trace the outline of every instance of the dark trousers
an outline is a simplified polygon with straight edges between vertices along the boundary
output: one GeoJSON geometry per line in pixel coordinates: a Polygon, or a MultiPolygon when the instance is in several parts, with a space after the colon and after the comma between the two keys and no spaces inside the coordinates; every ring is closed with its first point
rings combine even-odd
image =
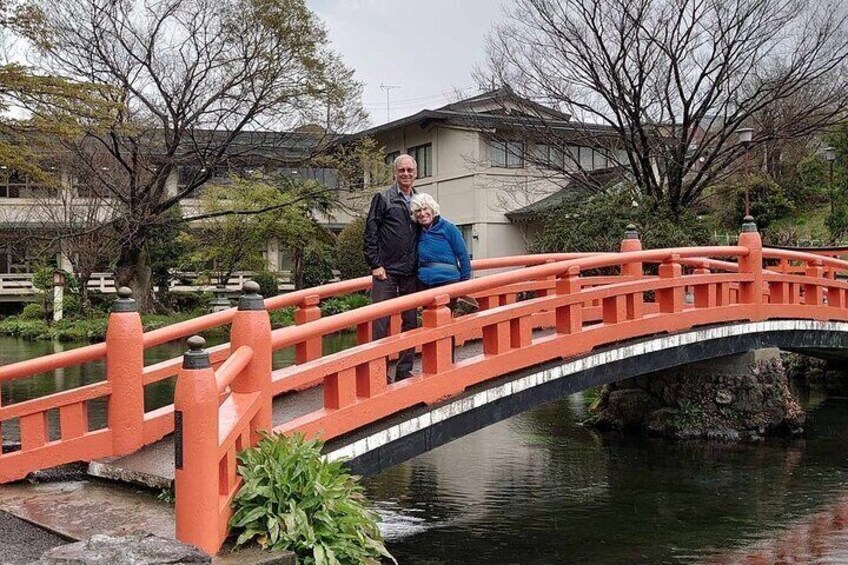
{"type": "MultiPolygon", "coordinates": [[[[415,275],[408,276],[392,274],[387,274],[386,280],[373,279],[372,286],[372,301],[377,302],[413,293],[418,290],[418,281],[415,275]]],[[[396,368],[396,375],[405,378],[412,371],[414,356],[414,348],[401,351],[396,368]]],[[[417,328],[417,312],[415,308],[402,312],[402,321],[401,330],[405,332],[417,328]]],[[[381,339],[387,335],[390,317],[385,317],[373,321],[373,340],[381,339]]]]}

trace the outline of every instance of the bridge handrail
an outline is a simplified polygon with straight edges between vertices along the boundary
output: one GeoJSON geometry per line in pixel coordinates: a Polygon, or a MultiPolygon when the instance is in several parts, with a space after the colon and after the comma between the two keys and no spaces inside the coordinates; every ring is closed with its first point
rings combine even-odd
{"type": "Polygon", "coordinates": [[[819,263],[824,266],[838,268],[841,270],[848,270],[848,261],[839,259],[825,255],[808,252],[776,248],[769,248],[763,247],[763,259],[783,259],[808,263],[819,263]]]}
{"type": "Polygon", "coordinates": [[[683,258],[694,258],[706,255],[745,257],[748,253],[748,248],[737,246],[717,246],[704,248],[672,248],[599,255],[542,264],[515,271],[500,273],[482,278],[464,281],[373,304],[347,312],[314,321],[307,325],[280,328],[272,331],[272,345],[275,350],[290,346],[302,341],[343,330],[347,328],[412,309],[429,305],[440,295],[455,298],[527,280],[559,275],[572,269],[583,271],[620,265],[633,262],[660,263],[676,256],[683,258]]]}
{"type": "Polygon", "coordinates": [[[238,375],[244,370],[253,358],[253,350],[250,346],[242,345],[231,354],[221,365],[215,372],[215,377],[217,386],[220,393],[224,392],[238,375]]]}
{"type": "MultiPolygon", "coordinates": [[[[99,343],[14,363],[0,366],[0,382],[19,379],[40,373],[82,364],[106,358],[106,343],[99,343]]],[[[212,313],[143,333],[143,344],[146,349],[224,325],[231,323],[237,309],[232,308],[220,312],[212,313]]],[[[320,299],[348,294],[370,288],[372,278],[368,276],[328,284],[323,286],[304,289],[265,299],[266,308],[271,312],[286,307],[297,306],[309,297],[316,296],[320,299]]],[[[476,260],[471,264],[475,270],[492,270],[530,265],[568,258],[579,258],[595,255],[591,253],[552,253],[476,260]]],[[[173,367],[173,373],[163,375],[144,384],[175,375],[181,359],[177,357],[153,365],[161,369],[173,367]]],[[[223,352],[224,357],[229,350],[227,343],[214,350],[223,352]]]]}

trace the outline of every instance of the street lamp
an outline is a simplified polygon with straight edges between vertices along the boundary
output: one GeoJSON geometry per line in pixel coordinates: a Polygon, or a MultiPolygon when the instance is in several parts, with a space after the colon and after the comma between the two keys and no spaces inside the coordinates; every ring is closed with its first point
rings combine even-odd
{"type": "Polygon", "coordinates": [[[63,317],[63,293],[66,282],[66,276],[64,271],[56,269],[53,273],[53,321],[60,321],[63,317]]]}
{"type": "Polygon", "coordinates": [[[754,128],[739,128],[736,132],[738,136],[739,143],[743,145],[745,151],[744,156],[744,216],[746,217],[750,215],[749,179],[749,149],[752,139],[754,128]]]}

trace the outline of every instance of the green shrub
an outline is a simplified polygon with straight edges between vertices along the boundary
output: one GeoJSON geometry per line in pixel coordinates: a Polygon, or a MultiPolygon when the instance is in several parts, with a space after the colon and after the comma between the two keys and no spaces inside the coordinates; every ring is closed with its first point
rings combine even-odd
{"type": "Polygon", "coordinates": [[[610,192],[586,196],[581,199],[564,203],[547,213],[542,219],[542,230],[532,247],[534,252],[605,252],[618,251],[627,225],[633,222],[637,227],[644,249],[699,245],[710,242],[710,234],[705,224],[689,211],[673,212],[663,205],[646,198],[638,200],[638,206],[632,206],[632,196],[628,190],[614,190],[610,192]]]}
{"type": "Polygon", "coordinates": [[[294,317],[295,307],[288,307],[273,311],[269,314],[271,323],[273,328],[290,326],[294,324],[294,317]]]}
{"type": "Polygon", "coordinates": [[[370,274],[370,270],[364,258],[363,246],[365,222],[365,218],[360,217],[354,220],[344,228],[338,236],[335,250],[336,260],[336,265],[342,279],[358,278],[370,274]]]}
{"type": "Polygon", "coordinates": [[[366,295],[358,293],[354,293],[346,296],[329,298],[321,302],[320,307],[323,317],[329,316],[345,312],[371,304],[371,299],[366,295]]]}
{"type": "Polygon", "coordinates": [[[168,292],[168,298],[170,305],[176,312],[182,312],[207,311],[213,294],[207,292],[193,291],[191,292],[168,292]]]}
{"type": "Polygon", "coordinates": [[[45,316],[44,310],[41,304],[35,303],[30,303],[25,306],[19,316],[20,319],[25,320],[43,320],[45,316]]]}
{"type": "Polygon", "coordinates": [[[307,288],[320,286],[334,279],[334,275],[333,270],[335,266],[332,246],[320,242],[313,242],[304,250],[303,265],[303,279],[302,288],[307,288]]]}
{"type": "Polygon", "coordinates": [[[385,548],[376,522],[378,517],[368,506],[360,485],[349,473],[342,461],[326,462],[321,455],[322,443],[316,440],[306,442],[302,435],[288,436],[265,436],[256,447],[245,450],[239,456],[238,472],[245,481],[234,499],[234,514],[229,524],[237,535],[237,547],[254,540],[266,549],[294,551],[302,564],[378,564],[381,556],[394,560],[385,548]]]}
{"type": "Polygon", "coordinates": [[[276,274],[268,271],[264,271],[262,272],[258,272],[251,276],[251,280],[259,284],[260,288],[259,293],[265,298],[279,295],[279,287],[278,289],[279,282],[276,274]]]}

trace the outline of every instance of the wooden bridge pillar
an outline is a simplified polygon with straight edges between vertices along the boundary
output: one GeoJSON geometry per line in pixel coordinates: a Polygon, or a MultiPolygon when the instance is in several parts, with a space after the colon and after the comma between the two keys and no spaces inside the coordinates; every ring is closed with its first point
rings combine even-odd
{"type": "Polygon", "coordinates": [[[739,245],[748,248],[749,252],[746,256],[739,258],[739,272],[751,275],[753,281],[740,283],[739,292],[739,300],[741,304],[750,305],[751,309],[750,319],[754,321],[763,319],[763,272],[762,241],[753,217],[749,215],[744,218],[742,229],[739,238],[739,245]]]}
{"type": "MultiPolygon", "coordinates": [[[[449,337],[423,344],[422,349],[422,374],[437,374],[450,368],[453,363],[454,346],[453,337],[449,337]]],[[[450,295],[438,295],[434,299],[432,304],[424,310],[422,317],[422,325],[427,328],[435,328],[450,324],[452,320],[452,314],[448,306],[450,295]]],[[[486,328],[484,328],[484,350],[486,341],[486,328]]],[[[506,330],[508,333],[508,321],[506,330]]],[[[507,334],[506,339],[510,339],[507,334]]]]}
{"type": "Polygon", "coordinates": [[[211,365],[208,352],[204,350],[205,340],[199,336],[192,336],[188,341],[190,350],[184,354],[182,367],[177,378],[174,400],[175,496],[176,537],[180,541],[194,545],[214,555],[220,547],[219,526],[219,465],[218,448],[219,418],[219,396],[215,375],[211,365]]]}
{"type": "MultiPolygon", "coordinates": [[[[620,311],[617,300],[614,305],[604,304],[604,323],[613,323],[620,321],[619,317],[624,316],[630,320],[637,320],[642,317],[644,309],[644,296],[642,292],[626,295],[624,302],[624,312],[620,311]],[[608,320],[608,315],[615,313],[613,317],[608,320]]],[[[624,238],[619,245],[622,253],[642,251],[642,244],[634,224],[629,224],[626,229],[624,238]]],[[[621,275],[637,279],[644,277],[643,265],[642,261],[633,261],[621,265],[621,275]]]]}
{"type": "Polygon", "coordinates": [[[113,455],[125,455],[138,449],[143,445],[144,433],[143,425],[144,419],[143,356],[143,329],[136,302],[132,297],[132,291],[126,287],[121,287],[117,292],[119,297],[114,303],[108,319],[106,338],[106,376],[111,388],[108,404],[107,414],[108,426],[112,433],[113,455]]]}
{"type": "Polygon", "coordinates": [[[253,352],[252,359],[245,368],[231,383],[230,387],[233,392],[246,393],[261,391],[262,395],[262,405],[251,423],[250,429],[252,442],[260,441],[259,431],[270,431],[272,426],[272,401],[273,397],[271,380],[272,362],[271,326],[269,316],[262,297],[259,293],[260,288],[257,282],[249,281],[243,285],[243,292],[239,299],[238,309],[234,316],[231,331],[231,350],[235,351],[242,346],[249,346],[253,352]]]}
{"type": "MultiPolygon", "coordinates": [[[[684,303],[684,288],[681,286],[670,286],[672,287],[658,289],[656,293],[656,299],[660,313],[673,313],[682,311],[684,303]]],[[[673,280],[682,278],[682,268],[679,255],[674,254],[659,266],[659,275],[660,279],[668,279],[673,280]]]]}
{"type": "MultiPolygon", "coordinates": [[[[557,333],[561,334],[568,334],[579,333],[582,329],[582,303],[578,302],[561,306],[556,308],[555,316],[557,333]]],[[[556,292],[558,296],[565,296],[579,293],[581,289],[580,266],[574,266],[569,268],[562,278],[557,281],[556,292]]]]}
{"type": "MultiPolygon", "coordinates": [[[[294,314],[294,321],[296,325],[301,325],[321,318],[321,312],[319,306],[320,299],[318,295],[310,295],[305,298],[297,308],[294,314]]],[[[295,349],[295,360],[296,364],[302,364],[317,359],[322,356],[322,341],[320,337],[309,339],[303,343],[296,344],[295,349]]]]}

